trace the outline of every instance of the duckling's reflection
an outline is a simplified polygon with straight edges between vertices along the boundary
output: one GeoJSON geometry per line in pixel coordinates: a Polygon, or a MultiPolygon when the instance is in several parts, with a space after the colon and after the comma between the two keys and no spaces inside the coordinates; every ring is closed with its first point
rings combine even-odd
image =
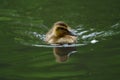
{"type": "Polygon", "coordinates": [[[55,47],[54,49],[53,47],[53,52],[56,59],[56,62],[61,62],[59,63],[63,62],[66,62],[69,58],[69,56],[73,53],[77,52],[76,49],[76,47],[55,47]]]}

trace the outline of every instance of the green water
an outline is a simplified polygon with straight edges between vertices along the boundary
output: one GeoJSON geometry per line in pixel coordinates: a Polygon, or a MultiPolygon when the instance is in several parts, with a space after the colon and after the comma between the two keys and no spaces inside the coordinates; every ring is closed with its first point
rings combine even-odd
{"type": "Polygon", "coordinates": [[[0,0],[0,80],[119,80],[120,72],[120,15],[120,0],[0,0]],[[41,45],[47,45],[43,40],[45,33],[50,29],[54,22],[58,21],[61,20],[67,23],[74,29],[75,29],[77,34],[79,35],[78,44],[87,44],[83,46],[77,46],[77,50],[78,52],[70,56],[68,62],[64,63],[57,63],[53,54],[52,48],[46,47],[45,46],[41,47],[32,46],[32,44],[41,45]],[[95,40],[99,42],[91,43],[95,40]]]}

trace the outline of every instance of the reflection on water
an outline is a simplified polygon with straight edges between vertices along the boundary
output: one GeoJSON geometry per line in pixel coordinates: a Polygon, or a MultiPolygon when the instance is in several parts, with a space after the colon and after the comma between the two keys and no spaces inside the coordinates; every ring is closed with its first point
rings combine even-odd
{"type": "Polygon", "coordinates": [[[54,55],[55,57],[57,62],[66,62],[69,58],[70,55],[74,52],[76,52],[76,48],[74,47],[57,47],[53,48],[54,55]]]}

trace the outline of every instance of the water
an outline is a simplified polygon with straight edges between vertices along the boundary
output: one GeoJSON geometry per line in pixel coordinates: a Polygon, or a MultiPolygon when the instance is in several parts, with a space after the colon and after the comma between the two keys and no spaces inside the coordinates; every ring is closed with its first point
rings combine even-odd
{"type": "Polygon", "coordinates": [[[120,71],[120,40],[120,9],[119,0],[63,0],[65,1],[57,0],[21,0],[17,1],[9,0],[10,1],[5,0],[1,0],[0,3],[0,80],[81,80],[119,80],[120,71]],[[74,32],[78,35],[78,40],[77,44],[69,45],[64,45],[64,47],[70,47],[68,46],[76,47],[77,51],[76,53],[70,55],[69,60],[64,63],[60,63],[56,62],[53,53],[53,47],[56,45],[47,45],[44,41],[45,33],[50,29],[54,22],[58,21],[60,20],[64,21],[72,27],[74,32]]]}

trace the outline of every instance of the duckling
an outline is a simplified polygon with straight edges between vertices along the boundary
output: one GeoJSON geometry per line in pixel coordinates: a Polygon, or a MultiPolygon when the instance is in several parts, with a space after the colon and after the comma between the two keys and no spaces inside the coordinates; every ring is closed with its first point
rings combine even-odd
{"type": "Polygon", "coordinates": [[[71,29],[67,24],[62,21],[59,21],[55,23],[54,24],[52,28],[53,29],[50,29],[46,35],[45,41],[49,44],[63,44],[76,43],[77,39],[77,36],[75,35],[70,31],[71,29]]]}

